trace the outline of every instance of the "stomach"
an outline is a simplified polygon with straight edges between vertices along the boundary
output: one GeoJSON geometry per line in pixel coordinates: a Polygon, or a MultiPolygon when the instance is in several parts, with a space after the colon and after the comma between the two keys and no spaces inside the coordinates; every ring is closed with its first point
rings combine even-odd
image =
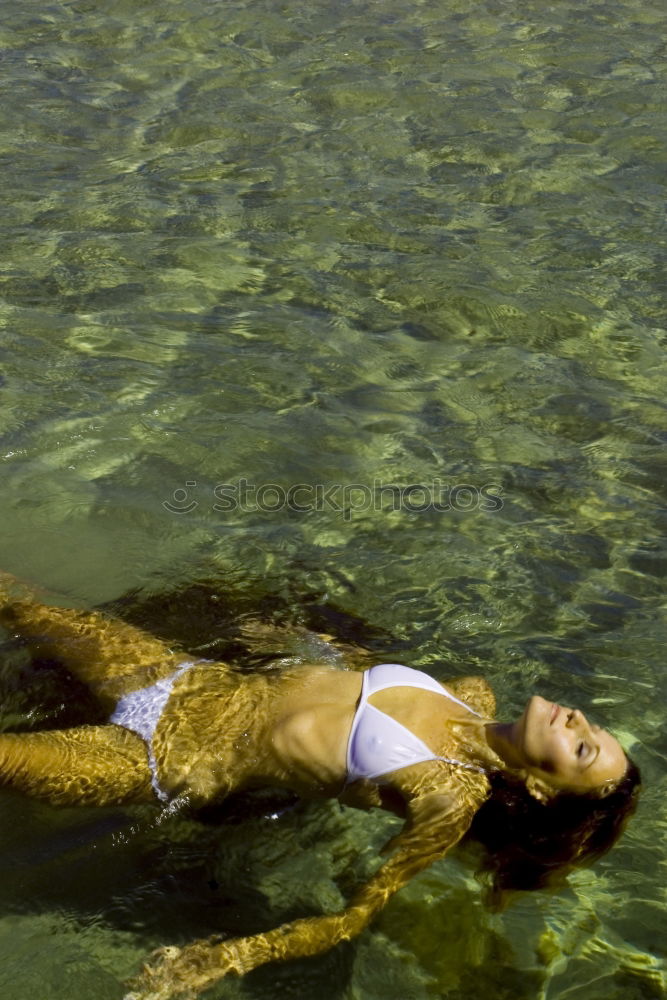
{"type": "Polygon", "coordinates": [[[277,705],[277,714],[272,729],[270,741],[279,775],[283,780],[295,782],[301,795],[328,794],[331,789],[340,790],[346,779],[347,771],[346,761],[348,740],[361,690],[361,674],[317,665],[310,667],[306,665],[294,672],[288,681],[289,687],[277,705]]]}

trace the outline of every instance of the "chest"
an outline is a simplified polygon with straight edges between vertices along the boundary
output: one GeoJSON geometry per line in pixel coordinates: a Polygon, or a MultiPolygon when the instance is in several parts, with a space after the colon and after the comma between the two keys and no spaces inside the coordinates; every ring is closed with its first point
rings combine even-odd
{"type": "Polygon", "coordinates": [[[479,735],[479,718],[464,705],[449,697],[434,692],[397,687],[377,692],[369,697],[368,705],[386,717],[394,721],[431,749],[433,753],[440,754],[447,750],[452,751],[464,743],[468,743],[479,735]]]}

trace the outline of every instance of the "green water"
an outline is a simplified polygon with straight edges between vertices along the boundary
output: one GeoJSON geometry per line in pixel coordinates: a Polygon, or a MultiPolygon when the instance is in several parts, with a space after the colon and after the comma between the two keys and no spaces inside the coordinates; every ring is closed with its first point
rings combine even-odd
{"type": "MultiPolygon", "coordinates": [[[[392,638],[405,661],[444,677],[473,671],[487,674],[508,717],[533,690],[584,709],[622,736],[646,777],[640,813],[618,848],[558,895],[526,895],[504,914],[488,914],[470,870],[457,858],[437,865],[402,892],[358,943],[310,961],[268,968],[211,989],[210,998],[416,1000],[434,997],[595,1000],[665,996],[666,779],[665,445],[667,430],[665,347],[666,12],[658,0],[542,3],[376,0],[349,2],[38,2],[0,3],[2,189],[0,411],[2,473],[0,565],[53,591],[61,601],[89,608],[137,591],[142,601],[207,579],[236,602],[276,602],[296,617],[311,603],[358,615],[392,638]],[[396,503],[390,487],[415,487],[396,503]]],[[[145,814],[53,810],[3,794],[1,823],[0,991],[13,1000],[120,1000],[124,979],[154,947],[216,932],[251,933],[296,915],[336,909],[354,882],[371,870],[390,821],[319,806],[221,829],[145,814]]],[[[7,644],[1,665],[5,726],[53,724],[63,710],[17,648],[7,644]]]]}

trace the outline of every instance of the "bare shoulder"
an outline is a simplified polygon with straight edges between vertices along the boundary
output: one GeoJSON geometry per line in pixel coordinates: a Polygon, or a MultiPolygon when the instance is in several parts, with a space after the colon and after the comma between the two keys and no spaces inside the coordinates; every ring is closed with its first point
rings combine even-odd
{"type": "Polygon", "coordinates": [[[488,718],[494,718],[496,710],[496,699],[492,689],[484,677],[480,675],[475,675],[445,681],[446,687],[462,701],[480,714],[488,718]]]}

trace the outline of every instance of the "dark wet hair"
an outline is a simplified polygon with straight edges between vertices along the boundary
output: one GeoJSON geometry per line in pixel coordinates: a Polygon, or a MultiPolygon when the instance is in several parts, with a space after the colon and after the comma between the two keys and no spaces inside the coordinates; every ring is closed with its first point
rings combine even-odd
{"type": "Polygon", "coordinates": [[[630,759],[623,777],[606,791],[580,794],[560,792],[546,803],[536,799],[518,777],[500,771],[490,774],[491,794],[475,815],[467,837],[479,841],[485,850],[479,875],[490,884],[490,904],[499,906],[510,891],[558,887],[573,869],[593,862],[613,846],[636,808],[641,780],[638,768],[630,759]]]}

